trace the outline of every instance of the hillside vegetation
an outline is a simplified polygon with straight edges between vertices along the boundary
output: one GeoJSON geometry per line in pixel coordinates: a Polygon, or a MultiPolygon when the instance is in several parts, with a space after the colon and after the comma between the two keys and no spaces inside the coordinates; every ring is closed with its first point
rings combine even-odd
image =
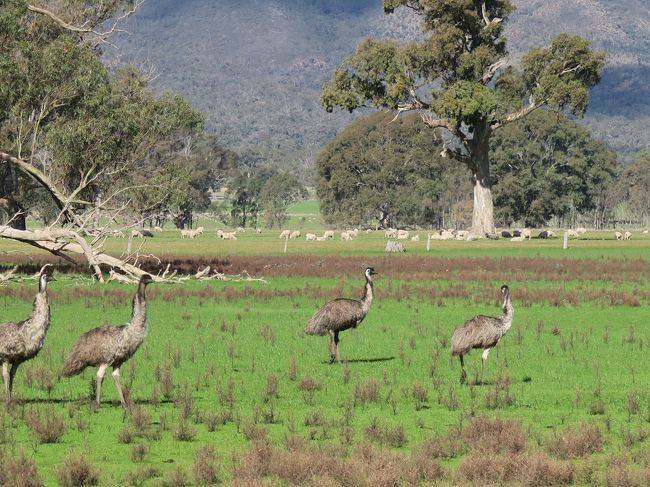
{"type": "MultiPolygon", "coordinates": [[[[351,120],[353,116],[343,113],[327,114],[321,109],[319,99],[322,83],[365,36],[409,39],[418,35],[418,22],[408,23],[408,13],[402,12],[397,26],[384,15],[380,0],[306,2],[299,0],[266,1],[256,0],[210,2],[206,0],[161,1],[144,3],[138,14],[131,19],[127,27],[131,34],[117,39],[118,51],[107,50],[108,59],[119,58],[153,70],[157,90],[171,89],[188,98],[196,108],[206,113],[208,128],[218,134],[226,145],[246,153],[252,164],[259,160],[271,160],[275,165],[308,168],[321,147],[351,120]]],[[[595,48],[605,50],[609,56],[602,82],[594,90],[584,123],[620,153],[635,152],[647,146],[650,136],[644,128],[650,116],[650,89],[644,82],[650,72],[650,11],[642,0],[520,0],[507,28],[512,62],[531,47],[543,45],[561,31],[579,34],[591,40],[595,48]]]]}

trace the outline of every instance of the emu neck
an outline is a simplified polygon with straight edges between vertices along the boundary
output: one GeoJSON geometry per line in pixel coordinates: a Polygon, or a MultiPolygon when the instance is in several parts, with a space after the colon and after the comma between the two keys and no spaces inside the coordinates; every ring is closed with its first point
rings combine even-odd
{"type": "Polygon", "coordinates": [[[129,325],[133,326],[142,327],[146,328],[146,309],[145,288],[146,284],[140,282],[138,288],[133,300],[133,305],[132,318],[129,325]]]}
{"type": "Polygon", "coordinates": [[[512,324],[514,313],[514,309],[510,298],[509,291],[504,298],[503,308],[502,325],[503,323],[504,332],[510,328],[512,324]]]}
{"type": "Polygon", "coordinates": [[[366,312],[370,307],[373,297],[373,284],[371,280],[367,278],[366,281],[364,295],[361,301],[366,312]]]}

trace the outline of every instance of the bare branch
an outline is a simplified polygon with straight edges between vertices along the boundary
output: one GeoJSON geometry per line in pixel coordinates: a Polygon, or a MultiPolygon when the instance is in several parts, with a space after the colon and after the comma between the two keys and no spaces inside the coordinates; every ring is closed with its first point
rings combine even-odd
{"type": "Polygon", "coordinates": [[[111,27],[107,30],[103,31],[99,31],[85,25],[77,26],[71,24],[63,19],[58,15],[51,11],[44,8],[38,7],[31,4],[27,7],[29,11],[39,14],[44,15],[48,17],[62,28],[69,31],[77,33],[81,35],[90,34],[94,36],[92,40],[96,43],[105,43],[114,47],[118,47],[106,39],[116,32],[127,32],[123,29],[118,28],[119,24],[134,13],[143,4],[145,0],[135,0],[133,8],[125,12],[113,20],[111,27]]]}
{"type": "Polygon", "coordinates": [[[481,83],[485,85],[490,82],[498,70],[506,64],[506,59],[502,59],[489,66],[486,71],[481,78],[481,83]]]}

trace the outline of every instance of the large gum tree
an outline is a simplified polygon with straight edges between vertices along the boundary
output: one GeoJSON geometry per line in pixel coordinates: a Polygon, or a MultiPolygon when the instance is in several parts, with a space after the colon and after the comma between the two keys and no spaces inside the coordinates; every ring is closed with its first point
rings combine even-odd
{"type": "Polygon", "coordinates": [[[322,103],[327,112],[339,107],[351,111],[367,106],[404,112],[417,110],[425,124],[433,129],[433,136],[443,143],[442,155],[466,165],[471,174],[474,191],[472,232],[479,236],[494,232],[494,218],[489,154],[491,135],[500,127],[523,118],[535,110],[546,105],[581,116],[587,108],[590,87],[599,82],[605,55],[590,49],[589,42],[580,37],[563,33],[556,37],[548,47],[532,49],[523,56],[519,66],[508,65],[504,25],[515,8],[510,0],[384,0],[384,12],[391,13],[400,8],[411,9],[422,20],[423,40],[410,42],[365,39],[358,45],[356,53],[346,58],[322,89],[322,103]]]}

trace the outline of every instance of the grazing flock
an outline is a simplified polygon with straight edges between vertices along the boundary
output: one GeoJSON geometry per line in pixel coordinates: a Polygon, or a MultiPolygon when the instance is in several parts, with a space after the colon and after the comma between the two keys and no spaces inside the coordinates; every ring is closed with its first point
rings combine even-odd
{"type": "MultiPolygon", "coordinates": [[[[106,371],[110,366],[122,406],[127,407],[120,381],[120,367],[133,356],[147,335],[147,310],[145,292],[147,285],[153,282],[152,276],[145,274],[140,279],[132,304],[132,316],[129,322],[120,326],[105,325],[92,329],[80,336],[65,360],[62,375],[68,377],[78,374],[88,367],[96,367],[96,406],[100,404],[102,383],[106,371]]],[[[13,383],[19,366],[24,362],[36,356],[43,346],[50,323],[50,309],[47,292],[47,283],[54,281],[52,265],[47,264],[39,272],[38,289],[31,312],[25,320],[0,325],[0,359],[5,390],[5,402],[8,406],[12,400],[13,383]]],[[[310,335],[329,336],[328,348],[331,362],[340,361],[339,346],[341,332],[359,326],[369,312],[373,298],[373,276],[377,273],[371,266],[364,269],[365,284],[362,299],[337,298],[320,307],[310,319],[304,331],[310,335]]],[[[479,315],[467,320],[464,325],[454,331],[451,340],[451,355],[459,357],[461,369],[460,383],[465,383],[467,378],[463,357],[473,349],[482,349],[481,385],[489,351],[495,347],[512,325],[514,312],[508,286],[503,285],[500,290],[503,295],[502,316],[498,317],[479,315]]],[[[506,231],[502,231],[501,237],[522,240],[531,238],[531,229],[525,229],[513,235],[506,231]]],[[[409,239],[409,231],[389,229],[384,233],[387,238],[409,239]]],[[[468,236],[460,232],[441,231],[436,234],[441,239],[453,238],[464,239],[468,236]]],[[[327,231],[321,236],[311,233],[306,234],[306,240],[325,240],[334,238],[334,231],[327,231]]],[[[203,233],[203,226],[194,230],[182,230],[181,238],[194,238],[203,233]]],[[[279,238],[294,239],[302,237],[300,231],[283,230],[279,238]]],[[[236,239],[236,232],[244,232],[244,228],[233,232],[217,231],[222,239],[236,239]]],[[[341,231],[341,240],[348,240],[357,236],[358,230],[341,231]]],[[[615,232],[615,240],[629,240],[633,234],[626,230],[625,234],[615,232]]],[[[537,238],[549,238],[554,234],[549,230],[543,230],[537,238]]],[[[577,229],[570,235],[576,238],[585,233],[586,229],[577,229]]]]}

